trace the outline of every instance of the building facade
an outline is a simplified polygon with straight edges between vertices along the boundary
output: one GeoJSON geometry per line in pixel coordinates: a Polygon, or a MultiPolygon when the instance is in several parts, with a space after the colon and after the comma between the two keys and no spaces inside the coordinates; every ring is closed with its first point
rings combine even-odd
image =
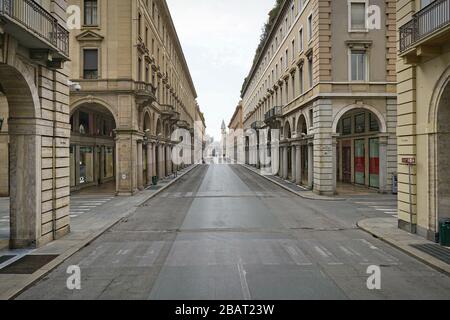
{"type": "MultiPolygon", "coordinates": [[[[359,185],[387,192],[391,191],[392,178],[397,169],[396,132],[396,17],[396,0],[353,0],[341,1],[319,0],[289,0],[283,2],[243,87],[242,96],[244,128],[260,131],[267,129],[280,129],[280,160],[271,164],[281,177],[312,189],[319,194],[333,195],[340,186],[359,185]],[[369,23],[375,16],[375,26],[369,23]]],[[[260,167],[260,150],[248,146],[246,161],[260,167]]],[[[270,142],[274,139],[269,132],[268,137],[270,155],[270,142]]]]}
{"type": "Polygon", "coordinates": [[[70,39],[71,51],[71,80],[81,86],[81,90],[72,90],[70,96],[70,108],[72,131],[70,152],[71,166],[71,189],[76,190],[86,187],[115,181],[115,188],[118,195],[132,195],[151,183],[154,176],[162,178],[171,174],[178,169],[172,162],[172,150],[181,137],[171,137],[176,128],[187,129],[192,135],[192,144],[194,140],[195,122],[199,123],[198,132],[204,134],[204,118],[196,101],[197,95],[166,1],[162,0],[70,0],[70,4],[80,6],[82,15],[82,28],[71,33],[70,39]]]}
{"type": "Polygon", "coordinates": [[[449,168],[450,136],[449,132],[450,116],[450,0],[445,0],[398,0],[397,5],[397,23],[399,31],[398,86],[398,131],[399,171],[399,228],[418,233],[431,240],[438,240],[439,226],[440,219],[450,218],[450,179],[449,168]],[[411,158],[412,164],[410,168],[408,163],[411,158]]]}
{"type": "Polygon", "coordinates": [[[231,153],[228,149],[228,157],[235,161],[238,161],[239,151],[243,153],[243,142],[239,135],[243,133],[243,117],[242,102],[239,102],[238,106],[237,106],[228,126],[230,133],[228,139],[232,139],[232,141],[229,140],[228,143],[229,143],[228,148],[232,148],[231,153]]]}
{"type": "Polygon", "coordinates": [[[0,196],[10,196],[10,248],[37,247],[59,238],[68,233],[70,229],[69,224],[69,141],[70,137],[68,71],[66,62],[69,58],[69,33],[66,27],[66,0],[17,1],[11,0],[0,0],[0,7],[0,196]]]}

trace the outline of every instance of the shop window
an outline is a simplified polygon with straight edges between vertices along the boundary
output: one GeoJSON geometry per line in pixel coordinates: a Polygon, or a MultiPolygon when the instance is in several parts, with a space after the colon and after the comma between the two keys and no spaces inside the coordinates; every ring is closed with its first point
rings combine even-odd
{"type": "Polygon", "coordinates": [[[104,167],[104,177],[105,179],[112,178],[114,175],[114,151],[113,147],[105,147],[104,167]]]}
{"type": "Polygon", "coordinates": [[[89,147],[83,146],[85,147],[80,147],[80,159],[79,166],[80,178],[79,184],[83,184],[90,183],[94,182],[94,156],[93,147],[89,147]]]}

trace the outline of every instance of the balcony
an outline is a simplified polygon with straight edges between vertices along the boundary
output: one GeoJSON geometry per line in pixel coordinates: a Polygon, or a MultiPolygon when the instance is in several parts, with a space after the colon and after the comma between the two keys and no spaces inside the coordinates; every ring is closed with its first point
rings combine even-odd
{"type": "Polygon", "coordinates": [[[58,21],[55,17],[33,0],[0,0],[0,27],[6,32],[12,35],[19,41],[21,45],[31,49],[30,54],[33,60],[44,59],[50,66],[61,67],[58,63],[69,59],[69,32],[58,21]]]}
{"type": "Polygon", "coordinates": [[[418,56],[433,55],[439,53],[440,48],[443,44],[447,43],[450,37],[450,0],[436,0],[415,14],[413,16],[412,20],[400,27],[400,50],[401,56],[418,56]]]}
{"type": "Polygon", "coordinates": [[[256,130],[258,130],[264,128],[266,126],[265,122],[260,121],[256,121],[251,124],[251,129],[256,130]]]}
{"type": "Polygon", "coordinates": [[[135,95],[137,96],[138,104],[140,104],[144,103],[148,101],[152,102],[156,100],[156,89],[152,84],[144,82],[140,81],[142,82],[135,82],[135,87],[134,92],[135,90],[135,95]]]}
{"type": "Polygon", "coordinates": [[[265,120],[266,124],[267,124],[273,121],[280,120],[278,119],[282,117],[282,107],[275,107],[273,108],[265,114],[265,120]]]}
{"type": "Polygon", "coordinates": [[[167,105],[161,105],[161,110],[163,119],[166,120],[170,120],[175,123],[180,120],[180,113],[175,110],[174,106],[166,104],[167,105]]]}

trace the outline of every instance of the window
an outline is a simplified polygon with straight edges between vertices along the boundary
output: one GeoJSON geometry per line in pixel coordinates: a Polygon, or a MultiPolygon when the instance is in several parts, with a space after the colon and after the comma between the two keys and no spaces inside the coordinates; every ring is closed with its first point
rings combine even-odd
{"type": "Polygon", "coordinates": [[[342,135],[348,135],[352,134],[352,118],[350,117],[346,118],[345,117],[342,121],[342,135]]]}
{"type": "Polygon", "coordinates": [[[421,7],[422,9],[430,4],[434,1],[436,0],[421,0],[421,7]]]}
{"type": "Polygon", "coordinates": [[[138,81],[142,81],[142,59],[140,58],[138,58],[138,81]]]}
{"type": "Polygon", "coordinates": [[[299,86],[300,94],[303,94],[304,90],[304,79],[303,81],[304,77],[303,66],[300,66],[299,69],[299,86]]]}
{"type": "Polygon", "coordinates": [[[361,113],[363,114],[356,115],[355,118],[355,133],[358,134],[364,133],[366,132],[365,113],[361,113]]]}
{"type": "Polygon", "coordinates": [[[350,30],[353,31],[364,31],[367,29],[366,20],[366,3],[365,1],[361,1],[355,2],[357,1],[353,2],[350,2],[350,30]]]}
{"type": "Polygon", "coordinates": [[[351,81],[366,81],[367,79],[367,56],[366,51],[362,50],[352,50],[351,53],[351,67],[350,65],[351,71],[350,70],[351,75],[351,81]]]}
{"type": "Polygon", "coordinates": [[[309,85],[311,89],[313,86],[313,58],[311,54],[308,58],[308,71],[309,85]]]}
{"type": "Polygon", "coordinates": [[[98,77],[98,49],[85,49],[83,53],[83,59],[84,63],[83,68],[83,75],[84,79],[97,79],[98,77]]]}
{"type": "Polygon", "coordinates": [[[376,116],[374,114],[370,113],[369,115],[370,129],[371,132],[376,132],[380,131],[378,120],[376,116]]]}
{"type": "Polygon", "coordinates": [[[84,3],[84,24],[88,26],[96,25],[98,24],[97,19],[98,0],[85,0],[84,3]]]}
{"type": "Polygon", "coordinates": [[[303,33],[303,29],[302,27],[299,31],[299,52],[303,52],[304,48],[303,33]]]}
{"type": "Polygon", "coordinates": [[[294,50],[296,49],[295,46],[295,39],[293,39],[292,42],[292,60],[294,60],[294,56],[296,51],[294,50]]]}
{"type": "Polygon", "coordinates": [[[312,18],[312,14],[310,14],[308,18],[308,40],[309,42],[312,41],[312,31],[313,25],[312,18]]]}
{"type": "Polygon", "coordinates": [[[289,64],[289,51],[287,48],[285,52],[286,70],[288,68],[289,64]]]}

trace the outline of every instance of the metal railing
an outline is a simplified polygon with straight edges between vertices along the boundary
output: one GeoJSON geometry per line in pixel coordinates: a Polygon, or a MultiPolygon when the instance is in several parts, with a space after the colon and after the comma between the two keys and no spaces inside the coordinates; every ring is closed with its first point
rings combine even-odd
{"type": "Polygon", "coordinates": [[[15,21],[19,24],[28,29],[51,44],[66,56],[69,56],[69,32],[64,27],[59,24],[58,20],[37,3],[32,0],[0,0],[0,16],[6,16],[15,21]]]}
{"type": "Polygon", "coordinates": [[[402,52],[410,48],[416,43],[436,31],[446,26],[450,25],[450,0],[436,0],[415,14],[413,16],[412,20],[400,27],[400,51],[402,52]]]}
{"type": "Polygon", "coordinates": [[[282,107],[275,107],[273,108],[265,114],[265,119],[266,121],[271,119],[275,117],[282,116],[282,107]]]}

